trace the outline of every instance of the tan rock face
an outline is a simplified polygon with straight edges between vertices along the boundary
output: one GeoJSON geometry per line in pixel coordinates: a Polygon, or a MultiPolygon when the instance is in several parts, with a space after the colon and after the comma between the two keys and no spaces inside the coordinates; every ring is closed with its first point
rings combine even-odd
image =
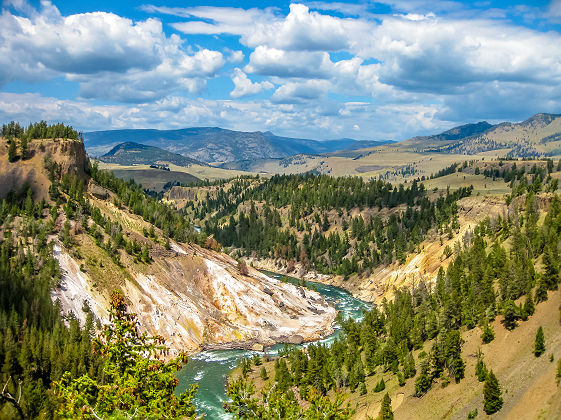
{"type": "MultiPolygon", "coordinates": [[[[159,335],[164,337],[172,355],[180,351],[195,352],[204,348],[238,347],[251,348],[257,345],[270,345],[281,342],[299,342],[319,339],[332,333],[336,311],[316,292],[280,282],[250,268],[248,275],[239,274],[236,261],[226,255],[206,250],[196,246],[173,244],[175,255],[158,258],[148,267],[145,273],[131,273],[133,280],[124,280],[122,289],[129,302],[129,310],[137,314],[140,329],[152,335],[159,335]]],[[[62,311],[78,313],[85,299],[97,318],[107,322],[107,299],[92,289],[92,279],[78,270],[78,264],[58,246],[54,253],[63,271],[63,279],[59,287],[53,291],[53,300],[60,300],[62,311]]]]}
{"type": "Polygon", "coordinates": [[[8,148],[8,142],[0,140],[0,180],[0,197],[4,196],[11,190],[19,191],[24,185],[28,185],[32,188],[35,200],[48,199],[48,188],[50,184],[47,173],[44,168],[44,158],[48,155],[61,166],[61,174],[67,173],[76,175],[84,180],[88,179],[86,174],[89,163],[89,159],[85,151],[83,143],[75,140],[39,140],[35,139],[28,144],[28,155],[25,160],[19,159],[15,162],[9,162],[7,154],[8,148]]]}
{"type": "Polygon", "coordinates": [[[46,151],[51,153],[52,157],[61,167],[61,174],[69,173],[74,174],[85,179],[89,164],[89,159],[85,151],[84,145],[82,142],[73,140],[59,140],[45,143],[46,151]]]}
{"type": "MultiPolygon", "coordinates": [[[[319,339],[332,333],[336,310],[328,305],[318,293],[272,279],[251,268],[243,274],[239,271],[237,262],[228,256],[192,245],[173,244],[170,252],[157,243],[151,251],[152,264],[137,264],[124,254],[124,265],[118,267],[110,261],[101,262],[106,257],[87,235],[76,233],[77,246],[86,259],[78,261],[59,244],[54,246],[53,253],[62,270],[62,281],[51,291],[52,300],[60,303],[61,310],[67,314],[72,312],[81,323],[85,323],[86,315],[83,310],[85,303],[97,319],[104,323],[108,322],[109,296],[114,289],[121,289],[127,298],[130,311],[137,314],[140,331],[164,337],[172,355],[182,351],[192,352],[205,348],[224,346],[246,348],[259,345],[270,345],[281,342],[299,342],[319,339]]],[[[82,142],[58,139],[54,140],[34,140],[29,144],[29,157],[16,163],[7,161],[7,143],[0,143],[0,176],[4,181],[0,188],[0,196],[11,189],[18,189],[26,182],[32,187],[36,199],[48,198],[49,179],[44,166],[44,158],[48,156],[59,165],[62,174],[73,174],[90,182],[87,173],[89,161],[82,142]]],[[[112,194],[105,189],[88,182],[89,199],[113,220],[117,220],[131,237],[144,241],[139,232],[149,225],[137,216],[115,207],[110,200],[112,194]]],[[[79,258],[80,253],[72,254],[79,258]]]]}

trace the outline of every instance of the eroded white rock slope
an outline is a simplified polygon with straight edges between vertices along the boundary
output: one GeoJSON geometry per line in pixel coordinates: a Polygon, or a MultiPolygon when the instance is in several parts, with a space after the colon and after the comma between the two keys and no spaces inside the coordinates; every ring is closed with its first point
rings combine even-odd
{"type": "MultiPolygon", "coordinates": [[[[280,342],[295,342],[319,339],[333,332],[333,323],[337,312],[317,292],[280,282],[248,267],[249,275],[242,275],[237,268],[237,263],[226,255],[189,245],[172,244],[173,255],[157,257],[144,273],[129,271],[133,281],[123,279],[121,287],[129,303],[129,310],[137,314],[141,330],[153,335],[160,335],[164,337],[172,355],[180,351],[194,352],[203,348],[226,346],[239,347],[248,347],[256,343],[269,345],[280,342]]],[[[62,311],[66,313],[72,311],[82,323],[85,317],[82,311],[83,301],[87,302],[95,316],[103,322],[107,322],[109,290],[100,291],[92,287],[95,280],[79,270],[78,264],[59,246],[55,246],[54,253],[63,273],[61,284],[52,293],[52,299],[60,301],[62,311]]]]}

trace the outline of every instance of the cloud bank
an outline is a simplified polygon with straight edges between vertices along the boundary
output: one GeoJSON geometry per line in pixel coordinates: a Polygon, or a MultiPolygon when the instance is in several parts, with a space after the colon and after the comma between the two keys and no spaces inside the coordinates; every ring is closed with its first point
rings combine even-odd
{"type": "Polygon", "coordinates": [[[32,97],[36,104],[27,104],[29,115],[62,119],[79,122],[91,128],[142,127],[182,127],[192,125],[216,125],[245,130],[271,130],[280,134],[329,138],[351,135],[363,138],[387,138],[400,139],[461,123],[479,120],[523,119],[537,112],[560,112],[561,100],[561,35],[553,22],[561,8],[558,0],[541,9],[531,5],[502,8],[489,6],[474,8],[452,1],[435,2],[390,0],[359,4],[317,2],[287,4],[286,9],[200,6],[177,8],[143,5],[141,17],[131,18],[108,12],[91,11],[64,17],[52,3],[44,0],[38,10],[22,0],[6,2],[0,18],[0,87],[16,82],[45,83],[60,78],[78,85],[78,95],[72,100],[54,98],[31,92],[2,94],[1,118],[16,117],[32,97]],[[10,110],[8,99],[17,104],[10,110]],[[380,14],[380,3],[387,9],[380,14]]]}

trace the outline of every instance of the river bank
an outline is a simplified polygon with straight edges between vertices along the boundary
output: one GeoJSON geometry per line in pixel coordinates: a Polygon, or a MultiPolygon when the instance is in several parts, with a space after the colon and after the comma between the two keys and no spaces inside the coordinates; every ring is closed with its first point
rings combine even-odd
{"type": "MultiPolygon", "coordinates": [[[[241,350],[237,349],[223,350],[210,350],[195,354],[178,374],[179,383],[176,389],[178,393],[186,389],[190,384],[195,383],[199,385],[195,401],[200,413],[211,419],[230,418],[222,409],[222,405],[226,398],[226,380],[228,373],[238,365],[240,359],[262,353],[252,350],[241,350]]],[[[317,282],[307,282],[307,286],[312,287],[319,293],[345,317],[351,317],[357,321],[361,319],[363,311],[370,308],[371,304],[355,298],[347,290],[317,282]]],[[[334,324],[334,333],[322,339],[312,342],[331,343],[339,333],[339,326],[334,324]]],[[[266,348],[267,355],[275,357],[284,346],[281,344],[266,348]]],[[[278,273],[266,272],[264,273],[279,279],[283,275],[278,273]]],[[[299,279],[292,277],[292,281],[299,283],[299,279]]],[[[305,346],[310,343],[303,343],[300,345],[305,346]]]]}
{"type": "Polygon", "coordinates": [[[340,275],[322,274],[312,269],[306,269],[298,262],[292,264],[293,268],[289,272],[289,268],[287,264],[278,262],[277,260],[269,258],[247,258],[249,264],[260,271],[273,272],[288,276],[293,276],[309,282],[318,283],[343,289],[349,292],[356,298],[366,302],[375,303],[381,301],[387,290],[373,287],[375,275],[361,276],[355,275],[348,278],[344,276],[340,275]]]}

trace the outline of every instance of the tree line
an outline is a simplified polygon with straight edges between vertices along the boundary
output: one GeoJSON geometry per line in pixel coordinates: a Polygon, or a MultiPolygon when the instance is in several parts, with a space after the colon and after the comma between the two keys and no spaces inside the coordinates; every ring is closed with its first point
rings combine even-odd
{"type": "Polygon", "coordinates": [[[83,140],[82,133],[63,123],[49,124],[45,121],[41,121],[37,123],[30,123],[27,127],[21,126],[18,122],[12,121],[10,123],[2,125],[2,137],[11,140],[16,138],[22,140],[45,139],[55,139],[60,138],[64,139],[83,140]]]}
{"type": "Polygon", "coordinates": [[[91,348],[94,331],[93,318],[88,308],[84,307],[87,320],[82,329],[74,315],[62,319],[59,306],[51,301],[50,291],[61,279],[60,269],[52,254],[52,245],[48,240],[49,236],[57,231],[49,215],[49,206],[44,202],[34,203],[30,188],[21,194],[11,193],[0,202],[0,221],[3,238],[0,248],[0,385],[4,396],[0,398],[0,417],[18,417],[17,409],[6,399],[9,394],[17,401],[22,415],[28,418],[51,417],[59,404],[51,388],[52,382],[60,379],[66,371],[75,375],[88,374],[95,378],[101,378],[100,356],[92,353],[91,348]]]}

